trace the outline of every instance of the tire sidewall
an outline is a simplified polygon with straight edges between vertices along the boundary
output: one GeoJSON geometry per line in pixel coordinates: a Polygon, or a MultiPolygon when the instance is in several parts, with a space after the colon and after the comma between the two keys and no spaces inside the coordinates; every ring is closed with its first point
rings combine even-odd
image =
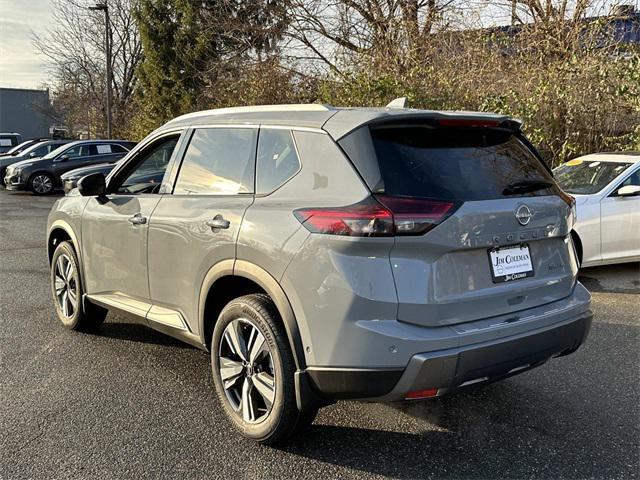
{"type": "Polygon", "coordinates": [[[223,309],[214,328],[211,346],[211,358],[214,382],[218,398],[227,415],[235,425],[246,437],[260,441],[267,440],[278,427],[284,413],[285,403],[285,396],[292,393],[286,391],[288,384],[284,379],[287,374],[284,370],[282,354],[284,354],[279,347],[269,322],[258,312],[248,304],[241,301],[233,301],[223,309]],[[230,404],[226,396],[220,375],[218,355],[221,340],[225,329],[230,322],[240,318],[248,319],[257,327],[264,337],[271,351],[275,377],[275,399],[271,411],[266,419],[256,424],[250,424],[243,421],[230,404]]]}
{"type": "Polygon", "coordinates": [[[81,318],[82,312],[82,293],[83,293],[78,264],[74,249],[68,242],[61,242],[54,252],[52,259],[50,273],[50,288],[54,304],[59,321],[67,328],[72,329],[76,328],[81,318]],[[67,255],[74,267],[74,278],[78,289],[77,306],[72,317],[65,317],[59,306],[55,291],[55,271],[57,260],[63,254],[67,255]]]}

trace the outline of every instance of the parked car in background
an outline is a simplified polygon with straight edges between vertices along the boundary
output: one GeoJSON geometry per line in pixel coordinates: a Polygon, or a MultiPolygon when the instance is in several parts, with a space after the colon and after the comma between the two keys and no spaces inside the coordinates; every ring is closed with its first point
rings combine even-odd
{"type": "Polygon", "coordinates": [[[66,172],[80,167],[103,163],[114,162],[126,155],[136,142],[122,140],[86,140],[72,142],[61,146],[39,159],[21,161],[7,167],[5,175],[5,185],[8,190],[29,190],[38,195],[48,194],[62,187],[60,176],[66,172]]]}
{"type": "Polygon", "coordinates": [[[554,170],[555,178],[563,190],[576,198],[577,219],[572,234],[579,259],[583,267],[627,262],[640,261],[640,152],[635,153],[600,153],[588,155],[568,161],[554,170]]]}
{"type": "Polygon", "coordinates": [[[40,142],[45,141],[51,139],[45,138],[41,138],[39,139],[31,139],[23,142],[17,145],[10,150],[6,152],[0,154],[0,158],[7,156],[13,156],[17,155],[24,150],[34,144],[40,142]]]}
{"type": "Polygon", "coordinates": [[[114,168],[120,160],[116,161],[116,162],[100,164],[78,168],[65,173],[61,177],[62,187],[65,194],[77,187],[77,183],[80,178],[95,173],[101,173],[106,177],[114,168]]]}
{"type": "Polygon", "coordinates": [[[180,116],[156,130],[122,160],[106,179],[100,172],[80,179],[77,194],[58,199],[49,216],[47,233],[52,297],[60,323],[71,329],[97,328],[112,308],[159,330],[210,352],[215,391],[226,415],[242,435],[265,444],[282,441],[311,423],[320,407],[340,399],[392,401],[435,397],[518,374],[575,351],[587,337],[591,323],[590,294],[577,280],[578,265],[571,239],[574,199],[560,190],[542,159],[523,135],[518,121],[499,115],[465,112],[439,112],[397,108],[342,109],[318,105],[285,105],[223,109],[180,116]]]}
{"type": "Polygon", "coordinates": [[[5,153],[7,152],[16,146],[21,143],[22,139],[21,135],[17,133],[0,133],[0,153],[5,153]]]}
{"type": "Polygon", "coordinates": [[[40,158],[63,145],[70,143],[70,140],[46,140],[33,143],[22,151],[14,155],[8,155],[0,157],[0,183],[4,184],[4,179],[6,172],[6,168],[10,165],[26,160],[40,158]]]}

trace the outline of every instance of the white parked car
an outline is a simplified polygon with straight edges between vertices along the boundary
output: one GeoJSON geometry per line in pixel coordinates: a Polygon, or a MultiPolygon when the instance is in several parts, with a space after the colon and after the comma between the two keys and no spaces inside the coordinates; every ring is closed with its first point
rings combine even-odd
{"type": "Polygon", "coordinates": [[[572,235],[582,266],[589,266],[640,261],[640,152],[635,153],[600,153],[583,156],[569,161],[553,170],[558,184],[568,193],[576,198],[577,219],[572,235]]]}

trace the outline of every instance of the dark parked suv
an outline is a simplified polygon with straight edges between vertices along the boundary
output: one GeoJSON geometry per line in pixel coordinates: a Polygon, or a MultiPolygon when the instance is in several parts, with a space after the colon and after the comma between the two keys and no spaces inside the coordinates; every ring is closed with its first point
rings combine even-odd
{"type": "Polygon", "coordinates": [[[61,175],[66,172],[81,167],[101,163],[114,162],[126,155],[136,143],[119,140],[94,140],[90,141],[78,141],[65,144],[45,155],[41,158],[24,160],[7,166],[4,181],[7,190],[30,190],[34,193],[40,195],[48,194],[62,187],[61,175]]]}
{"type": "Polygon", "coordinates": [[[0,183],[4,184],[4,180],[8,166],[15,164],[24,160],[33,160],[41,158],[63,145],[70,143],[70,140],[46,140],[38,141],[32,143],[20,152],[10,155],[0,156],[0,183]]]}
{"type": "Polygon", "coordinates": [[[143,141],[106,177],[99,173],[81,178],[74,192],[56,202],[47,221],[52,296],[59,320],[69,329],[97,328],[110,308],[210,352],[215,391],[228,418],[244,436],[270,444],[293,434],[312,421],[319,407],[340,399],[391,401],[430,398],[514,375],[576,350],[587,336],[591,322],[590,295],[577,280],[578,265],[570,233],[574,220],[574,199],[562,192],[530,143],[523,137],[519,122],[500,115],[396,109],[340,109],[315,104],[221,109],[174,118],[143,141]]]}

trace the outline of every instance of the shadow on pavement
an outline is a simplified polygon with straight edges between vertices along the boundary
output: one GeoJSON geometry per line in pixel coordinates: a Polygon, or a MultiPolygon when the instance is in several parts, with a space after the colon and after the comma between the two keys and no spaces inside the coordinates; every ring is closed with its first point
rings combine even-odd
{"type": "Polygon", "coordinates": [[[127,341],[186,349],[196,349],[188,344],[187,344],[155,330],[143,324],[136,323],[114,322],[110,322],[109,316],[96,332],[91,332],[92,335],[127,341]]]}
{"type": "MultiPolygon", "coordinates": [[[[556,359],[537,369],[518,377],[474,390],[428,401],[408,402],[375,406],[362,404],[352,410],[373,413],[369,419],[365,412],[353,420],[352,426],[322,425],[322,418],[305,434],[283,450],[299,456],[373,474],[404,478],[621,478],[628,474],[634,450],[638,444],[629,423],[634,414],[618,407],[611,393],[611,379],[606,377],[606,361],[611,358],[611,352],[594,352],[593,347],[588,355],[580,349],[575,357],[556,359]],[[583,369],[588,369],[594,382],[583,383],[576,374],[583,369]],[[560,379],[559,384],[552,382],[554,377],[560,379]]],[[[604,337],[616,339],[638,335],[638,328],[634,326],[599,324],[593,329],[590,343],[598,349],[604,337]]],[[[637,364],[631,361],[623,366],[619,375],[630,379],[637,364]]]]}
{"type": "Polygon", "coordinates": [[[597,293],[640,293],[640,263],[631,263],[594,267],[582,268],[579,273],[579,280],[589,291],[597,293]]]}

